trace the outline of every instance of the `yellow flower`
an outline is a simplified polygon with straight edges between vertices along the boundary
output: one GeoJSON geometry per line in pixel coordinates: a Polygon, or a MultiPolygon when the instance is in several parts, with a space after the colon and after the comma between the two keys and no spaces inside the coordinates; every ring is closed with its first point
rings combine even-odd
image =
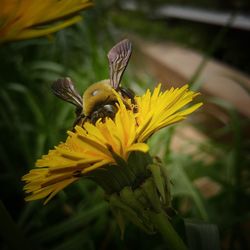
{"type": "Polygon", "coordinates": [[[81,16],[76,13],[92,5],[92,0],[1,0],[0,5],[0,41],[7,41],[31,38],[46,35],[57,31],[73,24],[81,20],[81,16]],[[58,20],[63,20],[59,23],[58,20]]]}
{"type": "Polygon", "coordinates": [[[29,195],[25,200],[33,200],[48,197],[45,203],[49,201],[56,193],[85,174],[108,165],[116,165],[116,155],[127,162],[130,152],[135,151],[147,152],[149,148],[146,141],[153,133],[160,129],[183,119],[188,115],[200,107],[202,103],[195,104],[183,110],[181,110],[185,105],[191,102],[198,93],[188,90],[188,85],[176,89],[172,88],[164,92],[160,91],[161,85],[159,84],[155,89],[152,95],[148,89],[144,95],[135,97],[137,113],[127,109],[118,94],[118,111],[114,119],[106,118],[105,122],[99,121],[94,125],[86,121],[83,127],[75,126],[75,132],[69,131],[67,141],[61,144],[37,161],[36,165],[38,168],[32,170],[26,175],[22,179],[27,182],[24,188],[29,195]]]}

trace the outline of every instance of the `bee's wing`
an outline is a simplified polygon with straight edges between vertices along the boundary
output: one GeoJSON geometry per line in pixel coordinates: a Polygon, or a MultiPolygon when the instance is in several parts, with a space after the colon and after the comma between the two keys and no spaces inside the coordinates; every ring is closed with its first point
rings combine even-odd
{"type": "Polygon", "coordinates": [[[82,109],[82,98],[76,90],[75,91],[74,85],[70,78],[61,78],[63,79],[59,79],[54,82],[51,87],[53,92],[55,95],[63,100],[68,102],[71,103],[76,106],[78,110],[81,109],[82,109]]]}
{"type": "Polygon", "coordinates": [[[132,46],[131,42],[127,39],[123,40],[117,44],[109,51],[108,56],[110,71],[110,83],[113,88],[116,89],[118,88],[121,80],[121,78],[125,70],[131,55],[132,50],[132,46]]]}

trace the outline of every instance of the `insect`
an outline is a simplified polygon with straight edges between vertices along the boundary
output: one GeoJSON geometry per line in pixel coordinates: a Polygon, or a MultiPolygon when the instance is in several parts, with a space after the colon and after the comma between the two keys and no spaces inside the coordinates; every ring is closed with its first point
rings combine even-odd
{"type": "Polygon", "coordinates": [[[59,79],[52,84],[52,91],[59,98],[72,104],[76,107],[75,114],[76,112],[76,119],[73,125],[73,127],[77,124],[82,126],[87,120],[94,124],[101,118],[104,122],[105,117],[114,118],[117,111],[117,98],[112,89],[116,90],[120,95],[125,105],[128,106],[127,101],[129,98],[134,104],[134,93],[130,90],[121,86],[120,83],[124,72],[128,64],[132,51],[132,47],[131,42],[127,39],[125,39],[115,45],[109,52],[107,56],[109,64],[109,75],[110,79],[100,81],[93,84],[85,90],[82,97],[76,90],[73,83],[69,77],[65,78],[59,79]]]}

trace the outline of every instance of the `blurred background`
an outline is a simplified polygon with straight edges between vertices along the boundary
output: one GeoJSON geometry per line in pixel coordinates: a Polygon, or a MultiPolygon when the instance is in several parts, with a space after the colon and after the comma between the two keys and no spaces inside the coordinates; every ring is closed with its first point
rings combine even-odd
{"type": "Polygon", "coordinates": [[[12,241],[22,245],[31,245],[31,249],[75,250],[80,249],[167,249],[161,238],[156,235],[147,235],[131,224],[127,224],[124,240],[121,240],[119,229],[105,200],[103,191],[93,182],[83,179],[58,194],[48,205],[44,206],[41,201],[25,202],[21,177],[33,167],[36,160],[66,138],[66,131],[71,128],[74,118],[74,107],[61,101],[52,94],[50,87],[52,82],[61,77],[68,76],[73,79],[80,93],[88,86],[96,81],[108,78],[108,64],[106,54],[113,45],[124,38],[129,38],[133,44],[133,54],[123,79],[122,84],[141,94],[148,88],[152,89],[158,82],[162,82],[164,88],[175,87],[189,83],[192,89],[202,92],[198,99],[204,101],[204,106],[186,121],[162,130],[150,140],[151,152],[160,156],[168,169],[172,184],[173,206],[183,217],[216,224],[220,232],[221,249],[249,249],[250,215],[249,211],[250,177],[249,169],[250,157],[249,119],[250,115],[250,59],[250,3],[246,0],[215,1],[201,0],[184,1],[180,0],[169,0],[105,1],[95,0],[95,6],[82,13],[83,21],[49,36],[0,44],[0,126],[1,130],[0,161],[0,195],[1,199],[0,228],[3,240],[0,244],[0,249],[11,249],[6,243],[12,241]]]}

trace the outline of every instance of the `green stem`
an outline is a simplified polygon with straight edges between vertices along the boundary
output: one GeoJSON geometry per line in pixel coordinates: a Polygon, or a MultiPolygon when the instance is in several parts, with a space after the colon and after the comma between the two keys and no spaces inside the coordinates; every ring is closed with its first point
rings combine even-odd
{"type": "Polygon", "coordinates": [[[169,221],[167,216],[163,211],[159,213],[151,212],[150,214],[151,220],[158,231],[163,237],[167,244],[168,249],[173,250],[186,250],[188,249],[186,245],[185,245],[183,241],[177,233],[169,221]]]}

